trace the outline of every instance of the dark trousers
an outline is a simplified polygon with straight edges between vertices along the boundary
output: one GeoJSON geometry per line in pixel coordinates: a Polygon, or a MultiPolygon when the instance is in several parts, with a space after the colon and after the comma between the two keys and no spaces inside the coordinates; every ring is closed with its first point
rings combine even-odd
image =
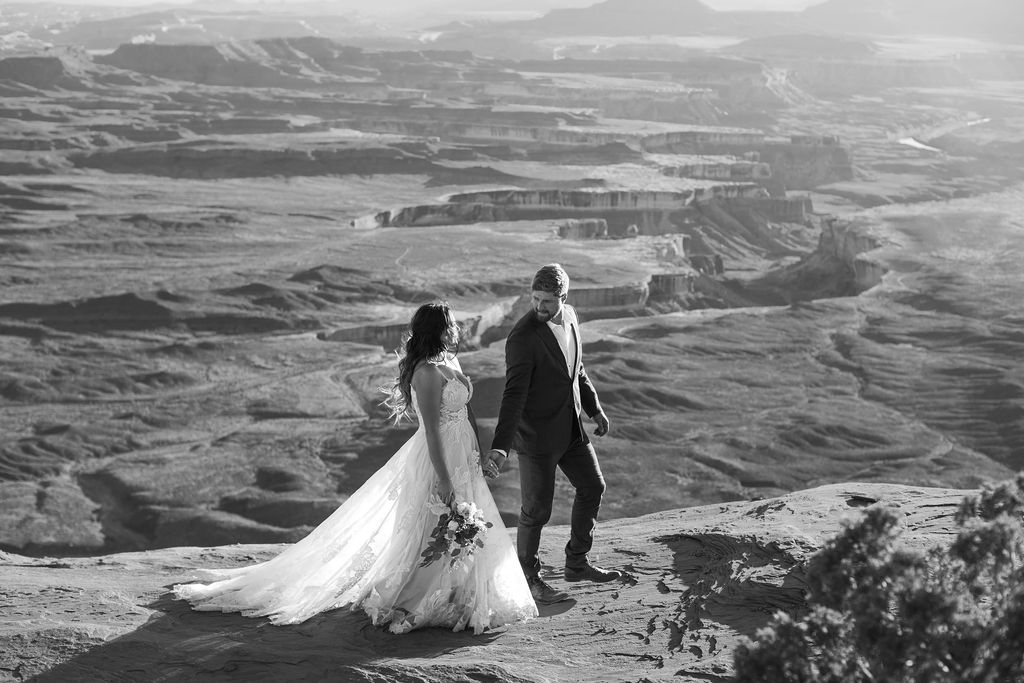
{"type": "Polygon", "coordinates": [[[578,569],[588,563],[587,555],[593,544],[593,537],[605,484],[593,445],[583,442],[578,420],[574,421],[572,441],[564,453],[519,453],[519,460],[522,506],[518,522],[517,545],[518,557],[527,578],[538,576],[540,568],[539,549],[542,528],[550,520],[555,484],[556,467],[560,468],[575,489],[572,511],[570,539],[565,549],[566,555],[565,566],[578,569]]]}

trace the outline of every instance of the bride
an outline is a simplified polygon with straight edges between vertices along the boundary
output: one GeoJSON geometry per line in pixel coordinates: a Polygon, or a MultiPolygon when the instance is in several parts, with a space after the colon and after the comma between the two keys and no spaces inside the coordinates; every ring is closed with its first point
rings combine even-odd
{"type": "MultiPolygon", "coordinates": [[[[195,610],[239,612],[246,616],[267,616],[273,624],[296,624],[324,611],[347,606],[365,611],[375,625],[386,625],[393,634],[435,625],[457,631],[470,627],[474,633],[536,616],[538,611],[481,469],[477,437],[466,413],[473,386],[451,351],[458,343],[458,328],[446,303],[422,305],[413,316],[396,380],[385,403],[395,418],[419,414],[419,429],[375,474],[310,534],[267,562],[235,569],[204,571],[215,582],[174,585],[174,596],[189,601],[195,610]],[[456,563],[450,556],[428,563],[424,551],[431,542],[440,512],[448,511],[444,503],[474,503],[490,526],[456,563]]],[[[489,463],[487,477],[498,474],[489,463]]]]}

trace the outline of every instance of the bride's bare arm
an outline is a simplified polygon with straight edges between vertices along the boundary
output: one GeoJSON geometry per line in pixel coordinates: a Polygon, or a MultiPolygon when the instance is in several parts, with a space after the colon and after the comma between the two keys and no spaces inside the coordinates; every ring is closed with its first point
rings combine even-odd
{"type": "Polygon", "coordinates": [[[417,411],[425,432],[429,456],[438,476],[440,496],[445,500],[453,493],[453,486],[445,463],[442,439],[440,433],[440,413],[442,390],[446,380],[438,368],[425,362],[413,373],[412,384],[416,391],[417,403],[417,411]]]}

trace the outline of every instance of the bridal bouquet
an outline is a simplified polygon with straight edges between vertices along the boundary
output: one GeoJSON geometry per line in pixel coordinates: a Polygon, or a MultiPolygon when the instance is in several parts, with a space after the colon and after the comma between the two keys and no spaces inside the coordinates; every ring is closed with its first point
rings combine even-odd
{"type": "Polygon", "coordinates": [[[430,502],[430,510],[439,514],[438,521],[431,533],[431,539],[421,554],[422,560],[420,567],[426,567],[447,555],[449,559],[449,568],[453,569],[470,556],[475,549],[484,545],[483,536],[493,524],[484,520],[482,511],[472,502],[444,503],[436,495],[430,502]]]}

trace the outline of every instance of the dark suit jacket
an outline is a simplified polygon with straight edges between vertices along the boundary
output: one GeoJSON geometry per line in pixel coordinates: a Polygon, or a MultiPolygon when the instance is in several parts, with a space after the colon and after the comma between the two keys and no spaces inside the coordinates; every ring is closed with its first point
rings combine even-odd
{"type": "MultiPolygon", "coordinates": [[[[586,373],[582,360],[582,346],[575,312],[567,306],[570,326],[569,342],[575,341],[575,367],[571,374],[554,334],[545,322],[540,322],[532,309],[516,323],[505,342],[506,381],[492,448],[508,451],[512,449],[528,454],[543,454],[562,453],[568,448],[572,433],[572,421],[580,421],[573,395],[573,382],[578,383],[582,409],[591,418],[601,411],[596,392],[586,373]]],[[[590,443],[580,423],[580,429],[584,442],[590,443]]]]}

